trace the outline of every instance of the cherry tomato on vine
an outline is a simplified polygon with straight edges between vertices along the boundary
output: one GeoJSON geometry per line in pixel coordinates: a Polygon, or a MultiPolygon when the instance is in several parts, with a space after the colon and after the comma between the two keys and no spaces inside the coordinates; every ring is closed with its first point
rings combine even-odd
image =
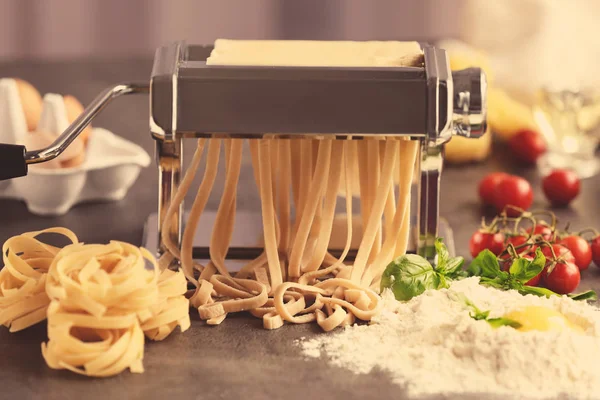
{"type": "Polygon", "coordinates": [[[561,239],[558,243],[568,248],[573,255],[575,262],[574,262],[580,270],[586,270],[589,266],[592,260],[592,249],[590,245],[586,240],[579,236],[573,235],[561,239]]]}
{"type": "Polygon", "coordinates": [[[600,267],[600,236],[596,236],[591,242],[592,257],[594,262],[596,266],[600,267]]]}
{"type": "Polygon", "coordinates": [[[507,236],[505,242],[505,247],[508,247],[509,243],[513,245],[518,254],[524,254],[532,250],[532,244],[529,240],[528,236],[522,235],[513,235],[511,236],[507,236]],[[525,245],[528,243],[529,241],[529,245],[525,245]]]}
{"type": "MultiPolygon", "coordinates": [[[[502,212],[506,206],[511,206],[526,210],[531,206],[533,199],[533,192],[531,186],[528,181],[521,177],[511,175],[501,180],[496,187],[494,200],[494,204],[498,212],[502,212]]],[[[506,208],[507,215],[511,217],[516,217],[520,215],[520,212],[511,208],[506,208]]]]}
{"type": "Polygon", "coordinates": [[[509,140],[509,146],[513,154],[520,160],[528,164],[534,164],[541,155],[546,152],[547,148],[546,142],[541,134],[532,130],[526,129],[518,132],[509,140]]]}
{"type": "Polygon", "coordinates": [[[495,172],[488,175],[480,181],[478,191],[480,198],[484,204],[494,205],[495,192],[496,187],[500,182],[502,180],[509,175],[505,173],[501,172],[495,172]]]}
{"type": "Polygon", "coordinates": [[[487,232],[483,230],[477,230],[472,236],[469,243],[469,247],[472,257],[476,257],[480,252],[486,249],[490,250],[493,254],[498,255],[503,251],[504,247],[504,235],[501,233],[493,233],[487,232]]]}
{"type": "Polygon", "coordinates": [[[544,194],[553,206],[567,206],[579,194],[580,188],[580,181],[577,175],[573,171],[562,169],[556,169],[543,179],[542,186],[544,194]]]}
{"type": "Polygon", "coordinates": [[[560,261],[555,264],[553,269],[548,274],[548,267],[542,273],[542,278],[547,288],[559,294],[569,294],[576,290],[580,282],[581,277],[579,269],[574,263],[566,261],[560,261]]]}
{"type": "Polygon", "coordinates": [[[527,230],[528,234],[534,235],[541,236],[542,239],[546,241],[552,241],[553,231],[551,227],[544,223],[539,223],[537,224],[536,224],[535,228],[532,227],[527,230]]]}
{"type": "Polygon", "coordinates": [[[568,248],[561,244],[553,244],[550,246],[541,245],[542,252],[546,258],[546,266],[555,261],[560,259],[562,261],[573,263],[575,263],[575,258],[571,252],[568,248]]]}

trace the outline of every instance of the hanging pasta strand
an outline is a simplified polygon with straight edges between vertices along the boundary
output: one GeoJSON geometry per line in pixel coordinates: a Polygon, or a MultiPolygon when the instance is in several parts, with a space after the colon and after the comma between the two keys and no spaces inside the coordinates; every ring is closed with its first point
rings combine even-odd
{"type": "Polygon", "coordinates": [[[407,232],[402,232],[402,228],[409,226],[408,220],[410,216],[408,209],[410,200],[410,192],[412,181],[413,167],[416,154],[416,147],[413,141],[399,140],[399,156],[401,163],[407,167],[399,169],[399,190],[398,203],[396,207],[398,211],[394,217],[391,228],[392,234],[386,238],[382,249],[367,271],[365,272],[361,283],[366,286],[371,286],[374,278],[379,282],[380,277],[388,263],[395,257],[396,248],[400,245],[398,252],[404,254],[406,251],[407,238],[404,237],[407,232]]]}
{"type": "Polygon", "coordinates": [[[330,239],[333,226],[333,222],[337,197],[337,193],[340,182],[344,157],[344,147],[342,141],[334,141],[332,148],[331,163],[329,170],[329,177],[327,181],[327,189],[325,195],[325,207],[323,213],[315,247],[307,264],[302,266],[302,272],[314,271],[320,268],[325,257],[330,239]]]}
{"type": "Polygon", "coordinates": [[[306,201],[302,210],[300,220],[289,259],[289,276],[297,279],[300,275],[302,258],[306,248],[308,238],[313,220],[315,216],[316,210],[321,200],[327,180],[331,157],[332,140],[323,140],[319,148],[316,168],[308,191],[313,195],[306,201]]]}
{"type": "MultiPolygon", "coordinates": [[[[374,193],[376,193],[379,188],[382,167],[380,157],[380,140],[366,140],[367,148],[367,162],[369,174],[368,175],[368,192],[370,196],[374,193]]],[[[382,233],[381,229],[382,219],[380,218],[377,223],[377,227],[375,231],[375,235],[370,254],[369,253],[368,263],[372,262],[381,249],[381,245],[382,233]]],[[[367,223],[368,219],[363,222],[367,223]]]]}
{"type": "MultiPolygon", "coordinates": [[[[199,168],[206,141],[206,139],[198,139],[196,149],[189,167],[184,176],[175,194],[172,198],[161,225],[161,239],[166,248],[168,254],[172,255],[177,259],[181,259],[180,248],[173,241],[171,230],[174,219],[175,213],[179,212],[184,199],[190,188],[197,171],[199,168]]],[[[167,266],[161,265],[161,269],[167,266]]]]}
{"type": "Polygon", "coordinates": [[[289,246],[291,231],[290,219],[291,221],[290,208],[290,192],[292,175],[291,166],[291,155],[290,140],[278,140],[279,152],[279,182],[277,193],[279,219],[281,232],[279,249],[281,252],[285,252],[289,246]]]}
{"type": "Polygon", "coordinates": [[[275,219],[273,195],[273,188],[271,182],[271,147],[273,144],[273,139],[261,139],[258,148],[258,159],[260,182],[260,192],[262,213],[264,234],[265,246],[271,283],[271,287],[274,291],[283,282],[277,245],[277,237],[275,223],[275,219]]]}
{"type": "Polygon", "coordinates": [[[237,188],[241,169],[242,147],[242,141],[230,139],[225,139],[226,159],[226,173],[224,189],[217,212],[209,247],[211,260],[214,265],[221,275],[231,276],[225,265],[226,254],[228,250],[233,232],[236,210],[237,188]]]}
{"type": "Polygon", "coordinates": [[[401,233],[398,237],[398,241],[395,252],[393,257],[394,259],[406,253],[408,246],[410,234],[410,222],[411,194],[411,189],[414,175],[416,170],[417,156],[419,153],[419,141],[404,141],[403,145],[407,154],[405,161],[403,164],[404,168],[400,168],[399,173],[399,181],[403,182],[401,195],[404,199],[404,203],[397,207],[403,207],[397,209],[403,209],[405,214],[402,225],[401,233]]]}
{"type": "MultiPolygon", "coordinates": [[[[346,139],[343,143],[342,155],[343,153],[343,175],[342,173],[344,187],[346,207],[346,240],[344,248],[339,258],[333,261],[329,267],[304,273],[299,279],[297,283],[304,284],[308,284],[313,280],[332,273],[343,264],[351,248],[353,231],[352,194],[353,164],[355,159],[356,146],[352,146],[352,142],[346,139]]],[[[328,258],[326,253],[325,258],[328,258]]]]}
{"type": "Polygon", "coordinates": [[[214,184],[218,169],[218,165],[220,153],[221,139],[211,139],[209,144],[206,167],[203,179],[201,183],[191,209],[183,236],[181,247],[181,259],[182,269],[187,279],[198,287],[198,282],[193,274],[193,258],[192,254],[193,246],[193,241],[199,220],[203,212],[214,184]]]}
{"type": "Polygon", "coordinates": [[[393,185],[392,175],[394,170],[394,164],[397,158],[398,140],[387,140],[385,147],[385,153],[383,165],[383,172],[375,196],[372,207],[369,214],[369,218],[364,229],[363,235],[353,268],[351,278],[355,282],[360,282],[364,271],[367,266],[372,247],[377,237],[377,231],[381,224],[382,215],[390,185],[393,185]]]}

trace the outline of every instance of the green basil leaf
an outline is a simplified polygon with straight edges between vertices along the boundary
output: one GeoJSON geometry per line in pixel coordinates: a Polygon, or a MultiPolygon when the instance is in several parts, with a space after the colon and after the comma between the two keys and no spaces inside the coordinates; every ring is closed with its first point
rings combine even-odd
{"type": "Polygon", "coordinates": [[[463,279],[469,277],[470,275],[468,271],[463,269],[459,269],[461,270],[458,270],[452,274],[452,278],[456,280],[463,279]]]}
{"type": "Polygon", "coordinates": [[[488,318],[490,311],[482,311],[478,309],[477,310],[470,313],[471,318],[475,319],[476,320],[485,320],[488,318]]]}
{"type": "Polygon", "coordinates": [[[582,301],[584,300],[593,301],[597,301],[598,297],[595,291],[591,290],[588,290],[588,291],[576,294],[571,294],[567,295],[574,300],[582,301]]]}
{"type": "Polygon", "coordinates": [[[489,250],[485,249],[477,255],[477,256],[471,263],[469,269],[480,271],[477,275],[490,278],[495,278],[501,273],[498,261],[495,255],[489,250]]]}
{"type": "Polygon", "coordinates": [[[439,272],[451,277],[452,278],[459,277],[462,272],[462,267],[464,263],[464,258],[459,256],[460,257],[455,257],[448,259],[444,267],[442,268],[438,267],[435,269],[439,272]]]}
{"type": "Polygon", "coordinates": [[[480,264],[472,262],[471,262],[468,267],[466,271],[469,277],[470,276],[481,276],[481,268],[480,264]]]}
{"type": "Polygon", "coordinates": [[[509,326],[516,329],[520,328],[522,326],[519,322],[506,318],[490,318],[492,319],[487,319],[487,322],[494,328],[498,328],[502,326],[509,326]]]}
{"type": "Polygon", "coordinates": [[[386,268],[382,276],[381,283],[381,289],[390,288],[394,294],[395,298],[400,301],[406,301],[421,294],[428,289],[438,289],[440,285],[440,277],[427,260],[415,254],[407,254],[391,262],[386,268]]]}
{"type": "Polygon", "coordinates": [[[516,259],[511,266],[509,270],[510,273],[514,278],[523,283],[525,283],[541,273],[545,265],[546,261],[545,257],[539,248],[536,251],[534,259],[530,261],[526,259],[520,258],[516,259]]]}
{"type": "Polygon", "coordinates": [[[526,272],[526,268],[530,261],[524,258],[516,258],[512,263],[509,269],[509,273],[514,276],[517,280],[521,280],[522,276],[524,276],[526,272]]]}
{"type": "Polygon", "coordinates": [[[505,280],[504,280],[500,278],[490,278],[482,277],[480,280],[480,284],[487,286],[496,288],[500,289],[504,289],[506,285],[505,284],[505,280]]]}
{"type": "Polygon", "coordinates": [[[439,280],[437,289],[448,288],[449,288],[450,285],[448,281],[449,279],[444,275],[436,272],[437,275],[439,280]]]}
{"type": "Polygon", "coordinates": [[[490,311],[483,311],[476,306],[472,301],[468,299],[464,293],[456,292],[449,292],[448,295],[455,301],[463,303],[468,310],[469,308],[469,313],[470,317],[476,320],[484,320],[488,318],[490,311]]]}
{"type": "Polygon", "coordinates": [[[548,289],[544,288],[525,285],[523,285],[519,288],[515,288],[523,295],[530,294],[536,295],[541,297],[544,296],[546,297],[557,296],[558,294],[548,289]]]}
{"type": "Polygon", "coordinates": [[[439,270],[440,272],[445,268],[447,263],[450,258],[450,256],[446,246],[441,238],[437,238],[435,242],[435,248],[437,255],[437,261],[436,270],[439,270]]]}

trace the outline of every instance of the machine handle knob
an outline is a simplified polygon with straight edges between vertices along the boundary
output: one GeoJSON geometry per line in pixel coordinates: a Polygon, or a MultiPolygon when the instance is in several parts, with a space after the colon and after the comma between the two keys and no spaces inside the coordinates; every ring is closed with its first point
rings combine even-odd
{"type": "Polygon", "coordinates": [[[452,72],[454,91],[453,128],[455,135],[473,138],[479,138],[485,133],[487,126],[486,118],[487,116],[487,82],[485,74],[480,68],[470,68],[452,72]]]}
{"type": "Polygon", "coordinates": [[[26,148],[22,145],[0,144],[0,180],[6,180],[27,175],[28,169],[26,158],[26,148]]]}

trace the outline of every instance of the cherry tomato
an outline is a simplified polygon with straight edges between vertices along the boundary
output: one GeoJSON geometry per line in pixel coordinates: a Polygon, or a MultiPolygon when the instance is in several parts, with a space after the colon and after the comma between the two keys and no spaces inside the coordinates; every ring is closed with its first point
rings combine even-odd
{"type": "MultiPolygon", "coordinates": [[[[528,181],[520,177],[511,175],[501,180],[496,187],[495,194],[494,204],[499,213],[502,211],[509,205],[526,210],[531,206],[533,199],[533,192],[531,186],[528,181]]],[[[516,217],[520,215],[520,212],[509,207],[506,214],[512,217],[516,217]]]]}
{"type": "Polygon", "coordinates": [[[573,171],[561,169],[556,169],[543,179],[542,186],[544,194],[553,206],[567,206],[579,194],[580,188],[580,181],[577,175],[573,171]]]}
{"type": "Polygon", "coordinates": [[[557,263],[549,274],[547,273],[548,268],[546,268],[542,274],[542,278],[547,288],[559,294],[569,294],[576,290],[580,282],[581,277],[579,269],[574,263],[566,261],[562,261],[557,263]]]}
{"type": "Polygon", "coordinates": [[[485,249],[489,250],[496,255],[500,254],[504,248],[504,235],[501,233],[492,233],[479,230],[472,235],[469,244],[469,246],[472,257],[476,257],[479,253],[485,249]]]}
{"type": "Polygon", "coordinates": [[[547,148],[546,142],[540,133],[535,131],[526,129],[518,132],[509,140],[509,146],[513,154],[522,161],[528,164],[534,164],[541,155],[546,152],[547,148]]]}
{"type": "Polygon", "coordinates": [[[481,199],[484,204],[494,205],[494,200],[496,186],[500,183],[501,179],[502,180],[509,175],[505,173],[501,172],[496,172],[487,175],[479,184],[478,192],[481,199]]]}
{"type": "Polygon", "coordinates": [[[596,266],[600,267],[600,236],[596,236],[591,242],[592,257],[594,262],[596,266]]]}
{"type": "Polygon", "coordinates": [[[573,255],[575,262],[574,262],[580,270],[586,270],[591,262],[592,258],[592,250],[590,244],[586,240],[579,236],[572,235],[561,239],[558,243],[568,248],[573,255]]]}
{"type": "Polygon", "coordinates": [[[532,232],[533,227],[528,229],[527,232],[528,233],[532,235],[541,236],[542,239],[546,241],[551,241],[553,236],[553,231],[551,227],[546,224],[542,222],[537,224],[536,225],[532,232]]]}
{"type": "Polygon", "coordinates": [[[508,236],[505,242],[506,248],[510,244],[512,244],[520,255],[528,252],[532,250],[531,241],[529,246],[525,245],[528,241],[528,237],[523,235],[516,235],[512,236],[508,236]]]}
{"type": "Polygon", "coordinates": [[[542,252],[546,258],[547,262],[546,264],[547,266],[551,263],[557,260],[566,261],[566,262],[575,263],[575,258],[571,252],[568,248],[561,244],[553,244],[550,246],[542,246],[542,252]],[[556,257],[553,256],[552,250],[553,250],[556,257]]]}

